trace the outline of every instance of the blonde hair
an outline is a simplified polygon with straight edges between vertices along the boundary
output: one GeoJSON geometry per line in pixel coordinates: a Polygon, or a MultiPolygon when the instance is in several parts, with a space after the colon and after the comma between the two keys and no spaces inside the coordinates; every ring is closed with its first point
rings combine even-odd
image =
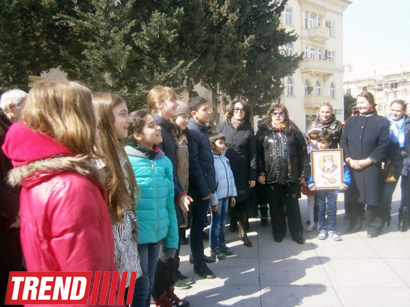
{"type": "Polygon", "coordinates": [[[147,96],[147,103],[148,107],[152,112],[157,113],[158,109],[156,104],[158,101],[163,102],[167,99],[174,100],[178,99],[177,98],[176,94],[172,88],[163,86],[162,85],[158,85],[153,88],[150,91],[147,96]]]}
{"type": "Polygon", "coordinates": [[[325,106],[330,107],[333,113],[333,107],[331,103],[329,102],[323,102],[319,107],[319,112],[320,110],[323,106],[325,106]]]}
{"type": "Polygon", "coordinates": [[[97,141],[97,146],[99,154],[103,156],[102,159],[107,168],[105,184],[108,198],[108,209],[113,225],[123,221],[122,212],[128,210],[135,211],[135,195],[138,195],[139,191],[138,187],[132,167],[128,159],[123,146],[117,138],[114,132],[113,127],[115,119],[113,113],[113,108],[120,104],[125,102],[120,96],[110,93],[97,93],[92,96],[92,102],[100,119],[98,124],[98,128],[100,133],[100,137],[97,141]],[[120,156],[125,160],[124,172],[120,162],[120,156]],[[126,185],[125,171],[129,184],[129,192],[126,185]]]}
{"type": "Polygon", "coordinates": [[[74,82],[65,82],[48,80],[44,80],[36,84],[29,93],[26,106],[23,111],[22,119],[27,127],[35,131],[52,137],[59,143],[67,148],[76,155],[93,155],[94,151],[96,127],[96,120],[91,100],[91,91],[86,87],[74,82]]]}

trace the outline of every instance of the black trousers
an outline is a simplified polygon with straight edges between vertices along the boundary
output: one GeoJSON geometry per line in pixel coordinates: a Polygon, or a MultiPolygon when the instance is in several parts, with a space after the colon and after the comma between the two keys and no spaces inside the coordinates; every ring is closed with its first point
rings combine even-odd
{"type": "Polygon", "coordinates": [[[362,203],[353,202],[349,202],[351,212],[351,216],[349,224],[349,228],[353,228],[355,227],[360,228],[362,223],[362,216],[365,214],[365,230],[369,233],[373,235],[379,235],[382,229],[382,210],[381,206],[375,206],[367,205],[366,212],[365,212],[365,208],[366,204],[362,203]]]}
{"type": "Polygon", "coordinates": [[[267,185],[267,191],[270,211],[273,236],[276,238],[282,238],[286,233],[287,226],[286,221],[286,215],[287,215],[289,227],[289,231],[293,240],[298,240],[303,238],[303,228],[299,205],[298,199],[299,199],[301,191],[301,186],[296,183],[288,183],[284,184],[274,183],[267,185]],[[284,208],[285,202],[286,204],[287,211],[285,215],[284,208]]]}

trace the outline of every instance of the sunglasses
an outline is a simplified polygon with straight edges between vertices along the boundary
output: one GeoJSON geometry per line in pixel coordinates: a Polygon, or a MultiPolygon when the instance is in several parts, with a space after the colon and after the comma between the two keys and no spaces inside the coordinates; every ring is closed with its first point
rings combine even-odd
{"type": "Polygon", "coordinates": [[[240,112],[245,112],[245,109],[244,108],[234,107],[234,111],[237,112],[242,111],[240,112]]]}
{"type": "Polygon", "coordinates": [[[283,111],[275,112],[277,111],[271,113],[276,116],[278,115],[282,115],[285,113],[283,111]]]}

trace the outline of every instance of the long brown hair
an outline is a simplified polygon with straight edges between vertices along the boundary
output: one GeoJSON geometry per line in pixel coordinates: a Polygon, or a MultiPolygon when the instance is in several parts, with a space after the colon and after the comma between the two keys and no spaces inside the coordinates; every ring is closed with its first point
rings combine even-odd
{"type": "Polygon", "coordinates": [[[95,138],[96,130],[96,120],[91,100],[91,91],[86,87],[74,82],[65,82],[59,81],[45,80],[36,84],[31,90],[27,98],[27,104],[23,111],[22,120],[27,127],[37,132],[50,136],[62,145],[66,147],[72,152],[77,155],[94,155],[95,138]]]}
{"type": "Polygon", "coordinates": [[[102,159],[108,170],[106,173],[106,180],[105,184],[108,197],[108,208],[112,223],[115,224],[122,222],[122,212],[125,210],[135,210],[135,195],[139,193],[138,186],[130,163],[122,145],[114,133],[113,126],[115,119],[113,113],[113,108],[120,104],[125,102],[120,96],[110,93],[97,93],[92,96],[92,101],[96,111],[100,119],[98,125],[100,136],[97,142],[97,147],[102,159]],[[127,175],[130,188],[130,193],[126,185],[126,179],[120,161],[120,156],[126,160],[124,168],[127,175]]]}

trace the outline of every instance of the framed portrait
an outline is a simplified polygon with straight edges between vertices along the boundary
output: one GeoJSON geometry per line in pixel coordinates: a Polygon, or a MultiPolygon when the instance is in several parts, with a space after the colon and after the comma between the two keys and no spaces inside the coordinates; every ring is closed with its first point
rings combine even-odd
{"type": "Polygon", "coordinates": [[[344,172],[343,165],[343,149],[328,149],[326,150],[315,150],[311,151],[311,167],[312,177],[315,184],[316,190],[339,189],[343,181],[344,172]]]}

